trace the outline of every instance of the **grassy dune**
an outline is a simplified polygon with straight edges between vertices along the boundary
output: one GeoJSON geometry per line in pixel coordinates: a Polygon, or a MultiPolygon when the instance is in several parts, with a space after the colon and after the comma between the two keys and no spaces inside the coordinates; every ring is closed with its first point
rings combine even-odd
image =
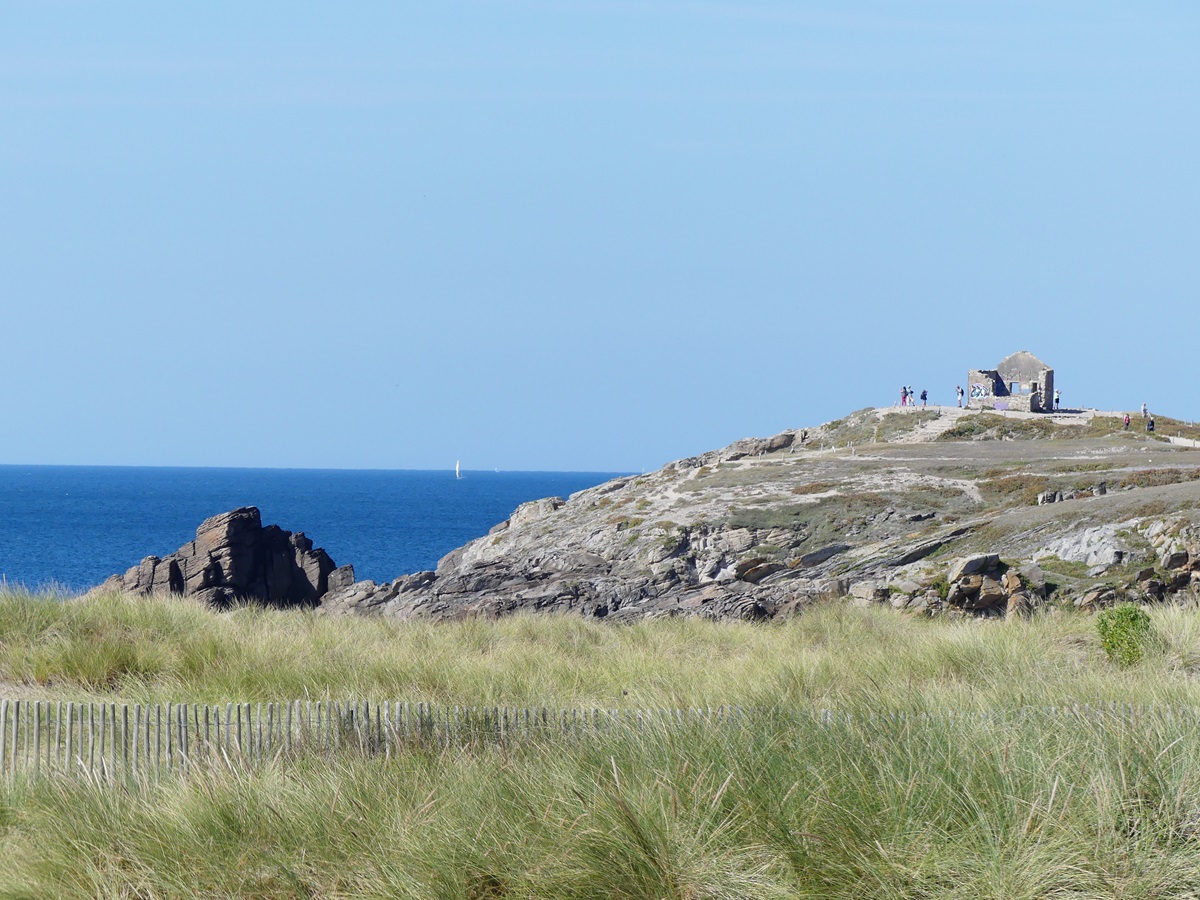
{"type": "Polygon", "coordinates": [[[343,620],[244,609],[221,617],[189,604],[110,597],[67,604],[12,593],[0,597],[0,683],[27,696],[139,701],[370,697],[472,704],[629,707],[728,704],[832,709],[855,714],[826,723],[751,717],[740,730],[619,731],[600,740],[416,751],[385,760],[349,754],[279,760],[254,773],[218,769],[131,790],[54,780],[0,786],[0,896],[9,897],[762,897],[1200,897],[1200,748],[1191,723],[1156,714],[1137,720],[953,717],[892,721],[866,717],[876,711],[992,710],[1101,701],[1200,706],[1193,675],[1200,658],[1200,618],[1194,610],[1161,608],[1152,614],[1159,643],[1141,665],[1116,670],[1101,651],[1092,619],[1067,614],[1020,624],[909,620],[885,610],[830,605],[796,620],[765,625],[663,621],[618,628],[572,619],[520,619],[435,625],[343,620]]]}
{"type": "Polygon", "coordinates": [[[318,617],[309,613],[271,611],[248,607],[220,615],[188,602],[109,595],[86,601],[49,602],[43,597],[0,593],[0,692],[44,699],[103,699],[132,702],[206,702],[365,698],[464,704],[617,708],[778,705],[878,710],[981,709],[1108,700],[1139,703],[1195,703],[1200,695],[1192,681],[1200,666],[1200,617],[1192,610],[1166,606],[1154,612],[1161,645],[1139,669],[1115,670],[1104,657],[1091,617],[1058,612],[1026,623],[908,619],[886,609],[857,609],[840,602],[818,607],[801,618],[762,624],[672,619],[617,627],[572,617],[525,617],[445,623],[318,617]]]}

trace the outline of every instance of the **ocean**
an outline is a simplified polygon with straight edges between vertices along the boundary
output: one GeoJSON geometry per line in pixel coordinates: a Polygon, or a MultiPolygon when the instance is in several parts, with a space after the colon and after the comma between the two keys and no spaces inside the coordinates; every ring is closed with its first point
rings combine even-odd
{"type": "Polygon", "coordinates": [[[241,506],[258,506],[264,524],[275,524],[292,532],[302,531],[340,565],[353,564],[357,580],[390,581],[400,575],[434,568],[439,558],[503,521],[520,503],[549,496],[563,496],[601,483],[625,473],[502,472],[464,471],[458,480],[453,472],[429,471],[41,466],[0,466],[0,576],[11,585],[81,591],[125,570],[147,555],[167,555],[195,537],[196,527],[207,517],[241,506]]]}

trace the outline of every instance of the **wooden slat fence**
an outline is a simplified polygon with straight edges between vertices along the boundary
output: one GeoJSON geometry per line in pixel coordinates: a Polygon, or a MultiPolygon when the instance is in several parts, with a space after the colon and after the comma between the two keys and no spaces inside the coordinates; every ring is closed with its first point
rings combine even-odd
{"type": "Polygon", "coordinates": [[[1151,719],[1200,726],[1200,714],[1189,708],[1148,707],[1110,703],[978,712],[870,713],[798,709],[745,709],[738,707],[675,709],[569,709],[442,706],[428,703],[337,701],[156,705],[19,700],[0,700],[0,779],[61,775],[111,782],[155,780],[199,766],[247,767],[294,754],[345,753],[386,756],[411,750],[543,740],[584,740],[617,733],[694,729],[740,728],[752,721],[785,725],[803,720],[828,726],[891,727],[925,723],[1003,723],[1031,719],[1075,719],[1125,723],[1151,719]]]}
{"type": "Polygon", "coordinates": [[[200,765],[244,766],[291,754],[345,752],[388,756],[401,750],[507,743],[515,740],[582,738],[617,729],[673,728],[688,722],[710,727],[737,722],[743,711],[735,707],[682,710],[620,710],[442,706],[426,703],[351,701],[302,701],[255,703],[153,705],[0,699],[0,778],[62,774],[100,780],[155,779],[200,765]]]}

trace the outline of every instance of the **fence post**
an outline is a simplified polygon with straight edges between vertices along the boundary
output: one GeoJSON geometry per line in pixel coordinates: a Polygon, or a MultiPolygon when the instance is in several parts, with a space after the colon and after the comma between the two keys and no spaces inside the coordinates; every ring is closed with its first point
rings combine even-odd
{"type": "Polygon", "coordinates": [[[19,725],[22,713],[22,701],[16,699],[13,706],[13,719],[10,761],[13,774],[15,777],[20,761],[20,756],[18,740],[19,734],[19,725]]]}
{"type": "Polygon", "coordinates": [[[53,768],[56,772],[61,770],[62,740],[62,701],[55,701],[55,724],[53,750],[53,768]]]}
{"type": "Polygon", "coordinates": [[[122,748],[120,744],[120,738],[118,714],[118,706],[115,702],[110,705],[110,715],[109,715],[111,735],[109,739],[111,747],[111,764],[109,768],[109,775],[110,781],[117,778],[120,771],[119,752],[122,748]]]}
{"type": "Polygon", "coordinates": [[[365,714],[360,708],[359,701],[355,700],[347,702],[346,711],[348,729],[353,738],[353,743],[357,744],[359,753],[365,755],[369,734],[369,708],[365,714]],[[364,726],[364,716],[367,720],[364,726]]]}
{"type": "Polygon", "coordinates": [[[177,706],[177,714],[179,721],[179,750],[181,771],[187,771],[189,767],[191,745],[189,731],[189,723],[188,716],[189,704],[185,703],[177,706]]]}
{"type": "Polygon", "coordinates": [[[240,702],[236,708],[237,715],[235,737],[238,758],[244,758],[245,754],[245,745],[244,738],[243,717],[244,707],[240,702]]]}
{"type": "Polygon", "coordinates": [[[318,719],[318,733],[322,751],[328,753],[334,750],[334,732],[333,725],[334,705],[333,701],[318,701],[317,707],[318,719]]]}
{"type": "Polygon", "coordinates": [[[142,704],[136,703],[134,709],[134,714],[132,766],[132,775],[134,780],[138,781],[142,766],[140,765],[141,745],[142,711],[142,704]]]}
{"type": "Polygon", "coordinates": [[[219,758],[225,745],[225,732],[222,727],[221,710],[219,705],[214,705],[211,707],[213,722],[212,741],[214,742],[210,748],[210,752],[215,760],[219,758]]]}
{"type": "Polygon", "coordinates": [[[41,730],[42,708],[43,705],[41,701],[36,701],[34,709],[34,773],[36,777],[40,773],[41,763],[41,730]]]}
{"type": "Polygon", "coordinates": [[[7,727],[9,704],[8,699],[0,700],[0,782],[4,778],[6,767],[7,733],[7,727]]]}
{"type": "Polygon", "coordinates": [[[107,772],[107,765],[105,757],[108,745],[107,712],[107,702],[99,705],[99,720],[97,728],[98,732],[96,740],[96,756],[97,762],[95,772],[103,777],[107,772]]]}
{"type": "Polygon", "coordinates": [[[33,722],[31,714],[32,708],[29,701],[25,701],[24,708],[25,713],[24,717],[25,721],[23,745],[24,749],[24,770],[29,771],[31,760],[32,740],[33,722]]]}
{"type": "Polygon", "coordinates": [[[108,704],[103,702],[100,706],[100,718],[98,744],[99,770],[102,776],[106,777],[108,772],[108,765],[106,759],[106,754],[108,743],[108,729],[107,724],[108,704]]]}
{"type": "Polygon", "coordinates": [[[74,750],[75,714],[76,705],[73,701],[68,703],[67,716],[67,728],[66,745],[65,749],[67,770],[71,773],[73,777],[77,775],[77,769],[74,750]]]}
{"type": "Polygon", "coordinates": [[[382,734],[384,759],[390,758],[390,753],[392,738],[392,730],[391,711],[390,700],[383,701],[382,716],[382,734]]]}
{"type": "Polygon", "coordinates": [[[126,703],[121,706],[122,712],[122,744],[123,762],[122,771],[125,777],[129,776],[131,772],[130,747],[129,718],[129,705],[126,703]]]}

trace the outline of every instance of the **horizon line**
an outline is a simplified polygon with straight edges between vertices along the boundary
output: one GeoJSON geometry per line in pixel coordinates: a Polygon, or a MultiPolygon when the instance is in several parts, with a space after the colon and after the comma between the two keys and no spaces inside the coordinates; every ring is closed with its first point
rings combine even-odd
{"type": "MultiPolygon", "coordinates": [[[[443,468],[413,468],[290,466],[145,464],[123,463],[19,463],[0,462],[0,468],[69,468],[124,469],[169,469],[255,471],[385,472],[455,473],[455,467],[443,468]]],[[[482,474],[592,474],[621,475],[642,474],[645,470],[640,471],[613,469],[535,469],[463,468],[460,472],[482,474]]]]}

